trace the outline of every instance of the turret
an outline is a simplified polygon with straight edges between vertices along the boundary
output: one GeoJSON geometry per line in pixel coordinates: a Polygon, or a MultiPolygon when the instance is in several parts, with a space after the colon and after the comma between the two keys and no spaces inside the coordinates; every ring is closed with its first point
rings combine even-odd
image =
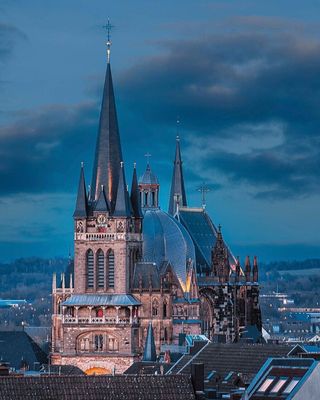
{"type": "Polygon", "coordinates": [[[212,250],[212,271],[213,275],[219,279],[219,282],[229,282],[230,269],[229,256],[228,251],[223,240],[221,229],[221,226],[219,225],[218,229],[216,242],[212,250]]]}
{"type": "Polygon", "coordinates": [[[158,203],[159,193],[159,184],[157,176],[152,172],[149,162],[148,162],[144,173],[139,179],[139,187],[141,202],[141,206],[144,213],[148,209],[154,209],[159,207],[158,203]]]}

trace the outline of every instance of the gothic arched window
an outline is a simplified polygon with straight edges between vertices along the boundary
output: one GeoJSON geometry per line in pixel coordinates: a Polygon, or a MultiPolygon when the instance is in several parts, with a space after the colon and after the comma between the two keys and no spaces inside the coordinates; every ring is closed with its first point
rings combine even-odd
{"type": "Polygon", "coordinates": [[[107,256],[108,274],[108,284],[109,288],[114,288],[114,277],[115,259],[113,250],[109,250],[107,256]]]}
{"type": "Polygon", "coordinates": [[[87,252],[86,257],[86,266],[87,284],[87,288],[90,289],[94,288],[94,255],[92,250],[90,248],[87,252]]]}
{"type": "Polygon", "coordinates": [[[154,317],[158,316],[159,312],[159,304],[157,299],[154,299],[152,303],[152,316],[154,317]]]}
{"type": "Polygon", "coordinates": [[[94,350],[97,351],[103,351],[103,336],[102,334],[98,334],[97,336],[97,333],[94,337],[94,350]]]}
{"type": "Polygon", "coordinates": [[[168,300],[164,299],[163,304],[163,318],[167,318],[167,301],[168,300]]]}
{"type": "Polygon", "coordinates": [[[104,270],[104,254],[102,250],[100,248],[97,253],[97,284],[98,288],[104,288],[104,275],[105,277],[104,270]]]}

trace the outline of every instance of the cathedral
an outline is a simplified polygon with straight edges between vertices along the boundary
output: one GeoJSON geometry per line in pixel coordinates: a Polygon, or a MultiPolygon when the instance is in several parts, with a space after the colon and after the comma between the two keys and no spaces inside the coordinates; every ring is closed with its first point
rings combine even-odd
{"type": "Polygon", "coordinates": [[[110,40],[107,44],[107,63],[91,184],[87,190],[83,163],[81,167],[78,190],[74,215],[74,266],[68,273],[53,277],[52,291],[53,303],[51,364],[56,365],[75,365],[87,373],[122,373],[135,361],[140,360],[144,350],[149,324],[152,325],[156,350],[159,355],[161,344],[177,344],[182,334],[203,334],[212,341],[228,343],[242,340],[243,335],[253,328],[261,335],[261,316],[259,302],[258,263],[255,256],[252,264],[248,256],[243,267],[224,241],[220,227],[215,226],[204,206],[198,208],[188,207],[183,174],[183,167],[179,137],[176,138],[171,189],[168,212],[163,211],[159,205],[160,182],[148,163],[140,179],[134,164],[130,192],[126,181],[121,142],[118,126],[115,97],[110,64],[110,40]]]}

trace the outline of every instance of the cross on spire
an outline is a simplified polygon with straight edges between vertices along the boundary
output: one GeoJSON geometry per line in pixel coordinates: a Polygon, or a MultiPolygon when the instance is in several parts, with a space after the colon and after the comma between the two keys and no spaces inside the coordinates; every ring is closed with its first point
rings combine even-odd
{"type": "Polygon", "coordinates": [[[107,49],[107,61],[109,64],[110,60],[110,56],[111,42],[110,36],[111,38],[111,32],[114,27],[110,22],[109,17],[107,21],[107,23],[102,27],[106,30],[107,34],[107,43],[106,41],[107,49]]]}
{"type": "Polygon", "coordinates": [[[177,132],[176,136],[176,140],[180,140],[179,130],[180,124],[180,120],[179,116],[177,116],[176,125],[177,132]]]}
{"type": "Polygon", "coordinates": [[[197,189],[199,193],[200,192],[201,192],[202,200],[202,208],[205,209],[206,207],[206,194],[212,190],[203,182],[203,184],[197,189]]]}

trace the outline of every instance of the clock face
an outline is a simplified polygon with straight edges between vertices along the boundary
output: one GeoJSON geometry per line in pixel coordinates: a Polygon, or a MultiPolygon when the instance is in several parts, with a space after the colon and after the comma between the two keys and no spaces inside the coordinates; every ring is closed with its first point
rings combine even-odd
{"type": "Polygon", "coordinates": [[[99,216],[98,214],[97,221],[99,224],[105,224],[106,222],[106,216],[102,214],[100,214],[99,216]]]}

